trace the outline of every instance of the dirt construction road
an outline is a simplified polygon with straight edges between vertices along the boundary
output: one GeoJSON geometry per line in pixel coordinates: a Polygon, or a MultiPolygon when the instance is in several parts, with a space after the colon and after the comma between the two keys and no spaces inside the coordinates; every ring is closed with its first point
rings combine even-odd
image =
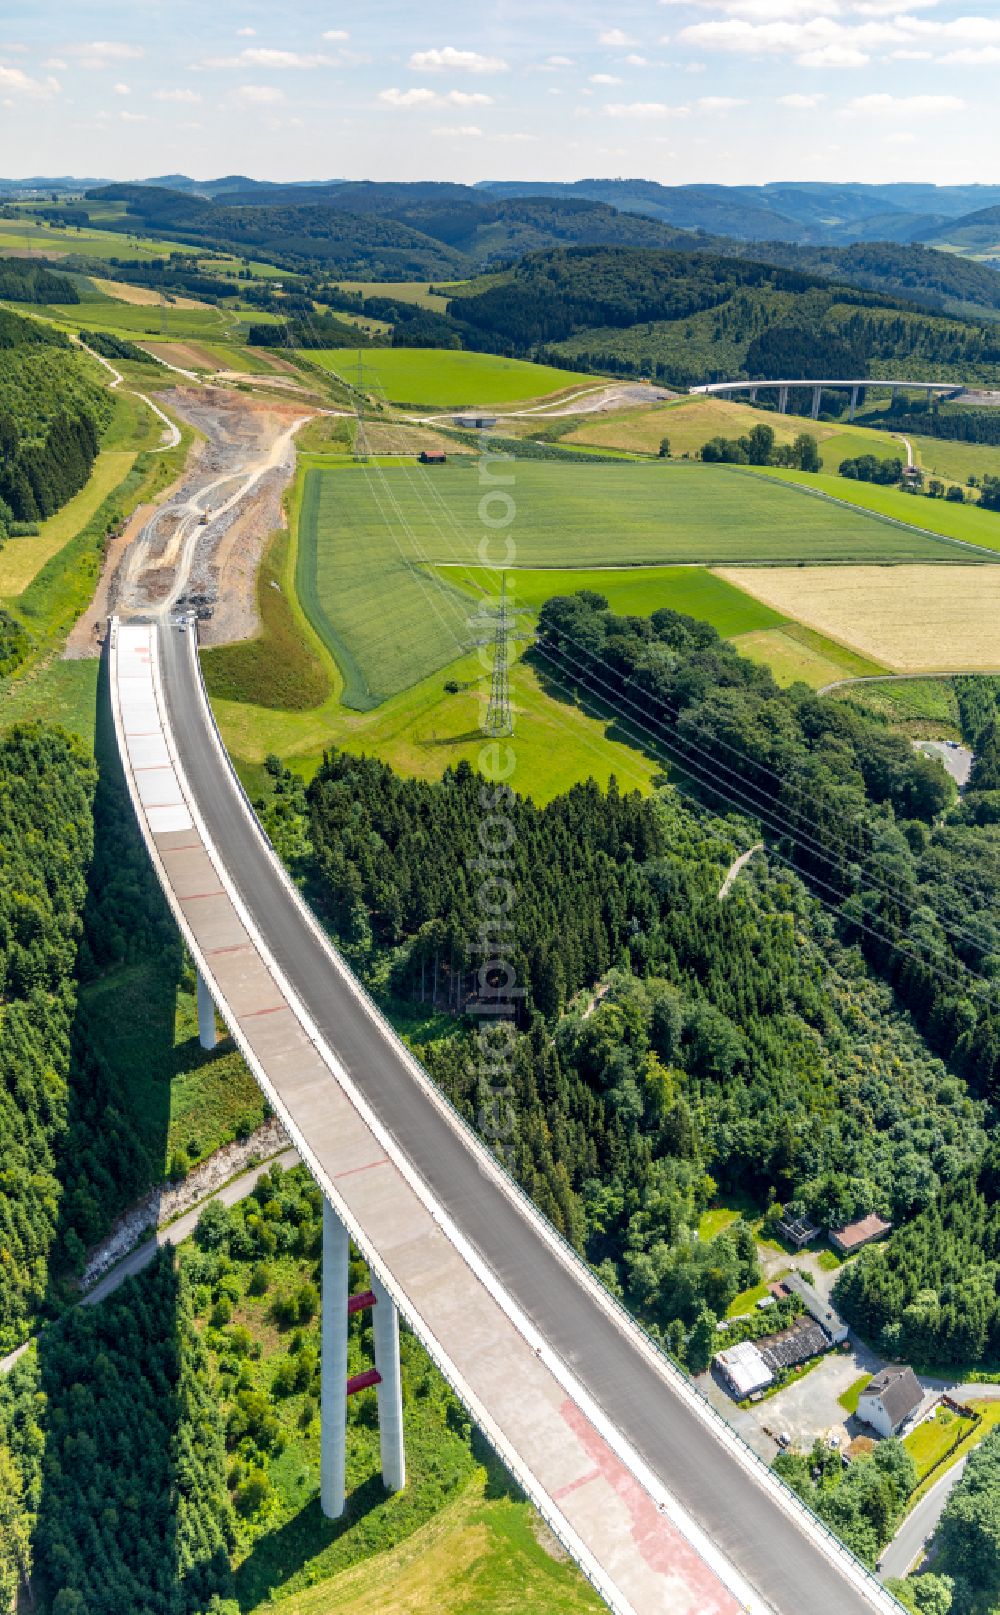
{"type": "Polygon", "coordinates": [[[200,637],[202,644],[222,644],[249,637],[257,631],[256,573],[267,537],[283,522],[282,496],[295,470],[294,433],[311,415],[304,405],[212,388],[177,388],[164,396],[165,405],[200,433],[182,476],[159,504],[138,510],[121,538],[110,545],[94,602],[75,627],[65,651],[68,657],[95,656],[109,615],[118,610],[134,615],[160,615],[192,604],[202,617],[200,637]]]}

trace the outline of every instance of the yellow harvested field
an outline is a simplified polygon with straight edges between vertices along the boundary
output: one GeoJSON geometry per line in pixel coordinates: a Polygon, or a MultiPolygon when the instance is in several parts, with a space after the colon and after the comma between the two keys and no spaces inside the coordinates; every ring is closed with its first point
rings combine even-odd
{"type": "Polygon", "coordinates": [[[7,599],[19,596],[47,562],[56,554],[83,528],[106,498],[125,478],[135,458],[134,452],[120,450],[102,450],[96,460],[88,482],[58,513],[41,523],[38,535],[7,539],[0,553],[0,597],[7,599]]]}
{"type": "Polygon", "coordinates": [[[153,288],[137,286],[114,280],[91,277],[96,288],[104,294],[117,301],[136,306],[151,307],[163,307],[170,306],[183,309],[195,309],[209,307],[205,303],[185,296],[173,295],[169,298],[153,288]]]}
{"type": "Polygon", "coordinates": [[[896,672],[993,671],[1000,669],[1000,566],[914,565],[891,566],[729,567],[714,569],[717,575],[784,614],[849,646],[896,672]]]}

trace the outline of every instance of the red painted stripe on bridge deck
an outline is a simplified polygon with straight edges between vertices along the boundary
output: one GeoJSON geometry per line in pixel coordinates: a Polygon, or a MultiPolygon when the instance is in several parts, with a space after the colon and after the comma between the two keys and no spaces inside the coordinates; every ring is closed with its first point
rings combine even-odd
{"type": "Polygon", "coordinates": [[[290,1012],[289,1006],[285,1003],[280,1004],[263,1008],[248,1012],[240,1017],[241,1022],[247,1019],[265,1016],[281,1012],[290,1012]]]}
{"type": "Polygon", "coordinates": [[[201,900],[220,895],[226,895],[222,887],[208,891],[181,896],[180,901],[182,905],[190,901],[201,900]]]}
{"type": "Polygon", "coordinates": [[[551,1495],[555,1501],[559,1501],[601,1477],[601,1470],[595,1467],[572,1481],[554,1490],[551,1495]]]}
{"type": "Polygon", "coordinates": [[[562,1417],[575,1434],[601,1476],[622,1501],[630,1517],[632,1539],[641,1557],[650,1568],[663,1576],[676,1578],[692,1595],[692,1615],[740,1615],[741,1606],[713,1570],[665,1515],[576,1404],[568,1397],[561,1407],[562,1417]]]}
{"type": "Polygon", "coordinates": [[[374,1161],[352,1168],[343,1171],[334,1175],[334,1181],[338,1181],[349,1176],[364,1172],[385,1164],[391,1164],[388,1157],[383,1157],[374,1161]]]}

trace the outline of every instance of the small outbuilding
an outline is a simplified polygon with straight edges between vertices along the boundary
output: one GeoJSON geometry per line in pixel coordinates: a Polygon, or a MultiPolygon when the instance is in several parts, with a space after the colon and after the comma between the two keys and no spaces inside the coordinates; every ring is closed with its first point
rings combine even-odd
{"type": "Polygon", "coordinates": [[[774,1376],[754,1342],[744,1341],[718,1352],[712,1361],[725,1381],[729,1390],[738,1401],[770,1386],[774,1376]]]}
{"type": "Polygon", "coordinates": [[[819,1228],[806,1218],[790,1218],[786,1217],[779,1220],[777,1224],[777,1231],[786,1242],[798,1250],[811,1243],[819,1235],[819,1228]]]}
{"type": "Polygon", "coordinates": [[[846,1256],[854,1253],[866,1245],[884,1238],[891,1232],[892,1223],[876,1213],[871,1213],[865,1217],[835,1230],[831,1229],[829,1235],[830,1242],[839,1253],[846,1256]]]}
{"type": "Polygon", "coordinates": [[[429,465],[446,464],[447,456],[445,452],[441,450],[429,449],[420,450],[419,457],[420,463],[429,465]]]}
{"type": "Polygon", "coordinates": [[[880,1436],[887,1438],[897,1433],[922,1403],[924,1394],[913,1370],[908,1366],[890,1366],[878,1372],[860,1394],[857,1411],[858,1418],[873,1428],[880,1436]]]}

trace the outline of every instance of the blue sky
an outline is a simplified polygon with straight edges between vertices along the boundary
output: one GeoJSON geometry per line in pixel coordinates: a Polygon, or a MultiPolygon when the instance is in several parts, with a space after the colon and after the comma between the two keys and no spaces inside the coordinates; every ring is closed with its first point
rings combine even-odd
{"type": "Polygon", "coordinates": [[[146,0],[100,4],[79,0],[7,0],[0,23],[0,174],[67,173],[129,179],[182,170],[201,178],[239,171],[261,178],[549,178],[624,175],[675,183],[790,179],[998,181],[1000,10],[998,0],[823,0],[588,0],[372,1],[359,5],[293,0],[284,10],[252,0],[146,0]]]}

